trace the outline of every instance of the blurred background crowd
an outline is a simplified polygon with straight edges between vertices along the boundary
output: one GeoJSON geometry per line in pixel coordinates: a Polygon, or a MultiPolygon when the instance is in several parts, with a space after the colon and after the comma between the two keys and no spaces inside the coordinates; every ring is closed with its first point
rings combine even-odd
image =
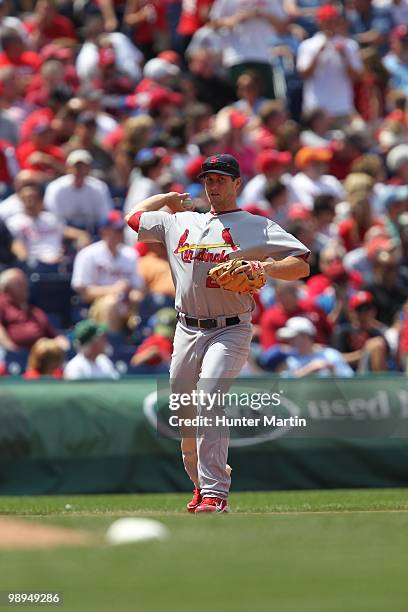
{"type": "Polygon", "coordinates": [[[279,372],[286,376],[327,375],[352,376],[357,372],[407,372],[408,337],[408,0],[351,0],[328,4],[313,0],[0,0],[0,374],[34,379],[43,376],[72,379],[122,376],[131,373],[154,374],[168,372],[175,326],[174,289],[164,248],[158,244],[135,243],[135,234],[123,226],[123,215],[141,199],[166,191],[189,192],[199,212],[209,209],[198,175],[203,159],[219,151],[234,155],[242,167],[243,185],[238,204],[248,211],[271,218],[302,241],[312,252],[311,275],[304,283],[270,282],[255,299],[253,351],[244,373],[279,372]]]}

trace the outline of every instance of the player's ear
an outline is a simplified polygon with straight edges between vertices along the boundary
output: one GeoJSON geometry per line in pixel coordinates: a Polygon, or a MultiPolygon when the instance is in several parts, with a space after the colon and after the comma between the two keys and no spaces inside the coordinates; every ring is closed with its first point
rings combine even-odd
{"type": "Polygon", "coordinates": [[[241,178],[236,178],[235,181],[235,185],[236,193],[238,193],[240,189],[241,185],[241,178]]]}

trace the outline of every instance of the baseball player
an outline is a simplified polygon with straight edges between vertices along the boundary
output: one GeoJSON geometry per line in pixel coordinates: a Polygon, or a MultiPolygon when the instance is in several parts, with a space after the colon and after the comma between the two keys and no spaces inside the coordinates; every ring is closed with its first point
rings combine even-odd
{"type": "MultiPolygon", "coordinates": [[[[153,196],[137,204],[126,217],[127,224],[138,234],[138,240],[145,242],[161,242],[165,245],[176,290],[175,307],[178,313],[178,321],[170,370],[171,393],[190,393],[204,388],[206,393],[227,392],[234,378],[238,376],[248,357],[252,335],[251,314],[254,304],[251,292],[230,291],[222,282],[224,276],[236,279],[235,273],[249,278],[254,271],[268,277],[293,281],[309,275],[308,259],[310,252],[303,244],[269,219],[249,213],[238,208],[236,199],[241,184],[239,163],[232,155],[216,154],[203,162],[201,175],[212,210],[205,214],[193,212],[188,193],[181,194],[173,192],[153,196]],[[231,263],[231,259],[243,259],[234,272],[216,277],[208,273],[222,263],[231,263]]],[[[182,455],[185,468],[194,485],[193,498],[187,505],[188,512],[228,512],[228,496],[231,478],[227,463],[229,439],[228,427],[198,427],[192,435],[182,430],[182,455]]],[[[212,407],[213,417],[224,412],[222,406],[212,407]]],[[[196,413],[197,407],[191,405],[191,413],[196,413]]]]}

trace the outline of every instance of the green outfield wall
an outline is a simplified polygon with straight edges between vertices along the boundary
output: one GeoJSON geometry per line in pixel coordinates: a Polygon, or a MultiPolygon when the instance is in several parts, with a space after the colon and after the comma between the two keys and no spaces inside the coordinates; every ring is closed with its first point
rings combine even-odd
{"type": "MultiPolygon", "coordinates": [[[[169,426],[170,411],[165,389],[166,380],[151,378],[132,378],[116,382],[17,381],[5,378],[0,384],[0,494],[5,495],[116,492],[162,492],[188,490],[190,485],[182,466],[175,429],[169,426]]],[[[295,381],[267,377],[240,379],[231,390],[240,399],[226,411],[245,425],[231,427],[230,462],[233,468],[233,490],[250,490],[408,486],[408,380],[403,376],[385,375],[350,379],[306,379],[295,381]],[[256,409],[242,401],[243,397],[259,399],[261,393],[279,398],[279,403],[267,403],[256,409]],[[251,426],[254,417],[259,418],[259,423],[251,426]]]]}

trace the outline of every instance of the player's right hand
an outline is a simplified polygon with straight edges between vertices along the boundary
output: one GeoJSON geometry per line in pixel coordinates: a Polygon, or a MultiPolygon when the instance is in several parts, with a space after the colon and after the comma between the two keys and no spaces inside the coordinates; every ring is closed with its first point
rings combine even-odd
{"type": "Polygon", "coordinates": [[[174,213],[178,212],[182,212],[193,209],[193,204],[188,193],[169,192],[166,196],[166,206],[174,213]]]}

